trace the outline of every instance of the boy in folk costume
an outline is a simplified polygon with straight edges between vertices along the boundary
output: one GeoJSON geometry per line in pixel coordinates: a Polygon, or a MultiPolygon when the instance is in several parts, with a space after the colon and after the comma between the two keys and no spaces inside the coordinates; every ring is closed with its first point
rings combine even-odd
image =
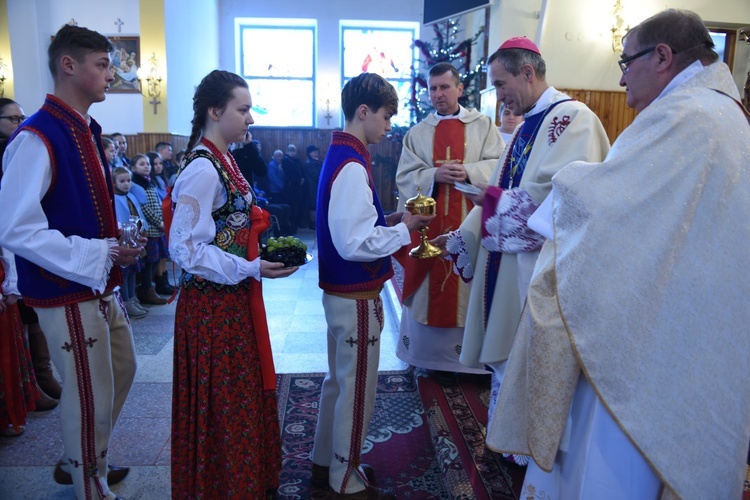
{"type": "Polygon", "coordinates": [[[385,216],[373,184],[367,145],[377,143],[391,129],[390,120],[397,110],[398,98],[395,89],[380,76],[364,73],[348,81],[342,92],[342,105],[346,122],[343,132],[333,132],[332,141],[322,168],[316,214],[317,239],[319,247],[319,286],[324,290],[323,301],[328,327],[329,372],[323,383],[313,456],[313,480],[316,485],[330,484],[332,498],[395,498],[393,493],[372,486],[373,470],[360,464],[361,448],[366,435],[374,404],[380,348],[379,340],[383,325],[383,311],[380,293],[384,282],[392,276],[390,255],[411,241],[409,233],[427,224],[433,217],[400,212],[385,216]]]}
{"type": "Polygon", "coordinates": [[[74,26],[65,26],[59,30],[48,49],[50,69],[54,80],[54,95],[48,95],[42,108],[22,124],[9,142],[4,158],[4,173],[0,190],[0,241],[15,254],[19,289],[27,305],[34,307],[50,347],[50,352],[64,382],[64,389],[60,399],[65,471],[58,464],[54,478],[59,482],[72,481],[78,499],[116,498],[107,485],[123,478],[128,469],[108,472],[107,456],[110,436],[134,379],[136,367],[135,351],[128,318],[117,287],[122,281],[120,267],[134,264],[143,248],[126,248],[118,245],[112,185],[101,142],[101,126],[87,114],[91,104],[102,101],[113,78],[109,70],[113,47],[107,38],[96,32],[74,26]]]}

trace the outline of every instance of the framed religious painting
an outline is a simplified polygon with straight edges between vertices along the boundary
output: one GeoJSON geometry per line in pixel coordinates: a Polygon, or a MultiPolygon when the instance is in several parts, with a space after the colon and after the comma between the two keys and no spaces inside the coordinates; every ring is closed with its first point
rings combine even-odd
{"type": "Polygon", "coordinates": [[[141,65],[140,46],[140,40],[138,36],[108,36],[109,40],[113,44],[114,48],[110,70],[115,79],[110,85],[109,93],[140,93],[140,83],[138,79],[137,72],[141,65]]]}

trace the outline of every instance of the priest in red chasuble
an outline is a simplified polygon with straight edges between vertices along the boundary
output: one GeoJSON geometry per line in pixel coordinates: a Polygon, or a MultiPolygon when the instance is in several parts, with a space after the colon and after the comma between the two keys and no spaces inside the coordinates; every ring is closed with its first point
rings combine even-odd
{"type": "MultiPolygon", "coordinates": [[[[423,195],[436,199],[437,217],[430,223],[428,237],[432,238],[458,228],[473,206],[471,201],[456,187],[456,183],[486,183],[504,148],[504,143],[492,120],[474,109],[467,109],[459,105],[458,100],[464,90],[457,71],[450,63],[439,63],[430,69],[428,82],[430,98],[435,111],[406,133],[396,176],[400,205],[415,195],[420,188],[423,195]]],[[[470,286],[453,273],[451,262],[440,257],[429,259],[416,259],[408,256],[408,249],[418,245],[420,235],[414,234],[413,245],[395,256],[405,268],[402,299],[403,306],[397,355],[402,360],[412,365],[441,372],[487,373],[482,365],[469,367],[459,363],[470,286]]]]}

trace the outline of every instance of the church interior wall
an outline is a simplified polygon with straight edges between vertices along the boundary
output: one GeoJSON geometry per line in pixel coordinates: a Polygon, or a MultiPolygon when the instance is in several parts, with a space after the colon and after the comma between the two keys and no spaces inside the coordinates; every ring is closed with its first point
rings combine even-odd
{"type": "MultiPolygon", "coordinates": [[[[375,3],[328,0],[317,2],[286,0],[267,2],[239,0],[163,0],[165,19],[163,29],[149,27],[148,37],[161,37],[165,40],[168,107],[164,98],[158,112],[167,114],[166,130],[152,131],[189,134],[192,115],[192,94],[201,77],[214,68],[235,70],[234,17],[288,17],[317,19],[318,31],[317,70],[318,86],[336,87],[339,81],[340,61],[338,36],[340,19],[400,20],[420,21],[423,0],[385,0],[375,3]]],[[[620,55],[611,48],[612,3],[595,0],[577,0],[573,2],[553,2],[542,0],[494,0],[490,8],[488,51],[492,52],[503,40],[511,36],[524,35],[537,40],[548,64],[548,80],[558,88],[619,91],[620,72],[616,62],[620,55]],[[542,20],[545,25],[540,37],[537,32],[542,20]]],[[[73,18],[82,26],[86,26],[108,35],[137,35],[145,39],[140,16],[141,0],[0,0],[0,5],[7,14],[8,28],[7,43],[0,36],[0,55],[11,67],[10,97],[18,100],[29,115],[42,104],[45,93],[52,91],[52,81],[47,68],[46,51],[50,38],[61,25],[73,18]],[[120,34],[115,23],[118,19],[124,22],[120,34]]],[[[103,103],[94,104],[91,111],[107,130],[134,134],[145,130],[144,121],[151,108],[142,104],[148,100],[136,94],[113,94],[103,103]]],[[[750,3],[745,0],[681,0],[667,6],[695,10],[709,23],[750,24],[750,3]]],[[[655,0],[623,0],[626,24],[631,26],[666,6],[655,0]]],[[[750,66],[750,45],[737,43],[734,72],[738,87],[742,88],[750,66]]],[[[468,37],[483,19],[484,12],[466,16],[464,34],[468,37]]],[[[432,40],[432,28],[422,26],[420,37],[424,40],[432,40]]],[[[142,61],[150,54],[149,48],[141,45],[142,61]]]]}
{"type": "MultiPolygon", "coordinates": [[[[61,26],[73,19],[81,26],[88,27],[108,35],[138,36],[140,32],[138,1],[128,0],[110,0],[102,1],[80,0],[6,0],[9,30],[14,95],[10,96],[22,105],[26,114],[31,114],[43,104],[45,94],[53,92],[53,82],[47,66],[47,49],[51,38],[61,26]],[[118,33],[116,22],[118,18],[123,22],[122,31],[118,33]]],[[[106,130],[118,130],[127,133],[139,131],[143,125],[143,112],[138,94],[119,94],[111,93],[105,102],[92,105],[91,112],[106,130]]]]}
{"type": "MultiPolygon", "coordinates": [[[[540,0],[496,0],[491,7],[489,44],[490,52],[506,39],[513,36],[526,36],[537,42],[547,64],[548,82],[560,88],[615,91],[621,89],[618,83],[622,73],[617,64],[621,54],[612,50],[613,1],[589,0],[576,0],[572,2],[556,2],[540,0]],[[539,37],[538,26],[543,21],[545,26],[539,37]]],[[[737,26],[750,25],[750,3],[746,0],[721,0],[710,2],[703,0],[681,0],[667,3],[657,0],[622,0],[625,27],[634,26],[641,21],[665,8],[675,8],[692,10],[699,14],[709,26],[728,23],[737,26]]],[[[750,46],[743,42],[737,44],[733,72],[738,87],[742,89],[750,66],[750,46]]]]}

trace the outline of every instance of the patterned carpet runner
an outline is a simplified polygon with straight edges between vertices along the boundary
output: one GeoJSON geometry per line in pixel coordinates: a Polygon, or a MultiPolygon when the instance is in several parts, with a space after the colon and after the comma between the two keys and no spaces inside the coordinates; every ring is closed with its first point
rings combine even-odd
{"type": "Polygon", "coordinates": [[[486,375],[476,375],[460,374],[454,378],[443,377],[439,380],[420,369],[416,372],[419,389],[444,482],[450,498],[503,499],[519,499],[525,472],[525,468],[505,460],[502,455],[492,451],[485,446],[487,416],[490,387],[490,377],[486,375]]]}
{"type": "MultiPolygon", "coordinates": [[[[378,390],[372,419],[362,456],[363,462],[375,467],[377,486],[395,489],[398,498],[419,499],[451,499],[445,491],[414,377],[410,371],[396,372],[380,372],[378,379],[378,390]]],[[[280,425],[282,434],[282,459],[283,463],[279,491],[281,498],[290,499],[325,498],[327,491],[311,488],[311,454],[317,420],[319,395],[324,374],[286,374],[278,376],[278,394],[280,425]]]]}

